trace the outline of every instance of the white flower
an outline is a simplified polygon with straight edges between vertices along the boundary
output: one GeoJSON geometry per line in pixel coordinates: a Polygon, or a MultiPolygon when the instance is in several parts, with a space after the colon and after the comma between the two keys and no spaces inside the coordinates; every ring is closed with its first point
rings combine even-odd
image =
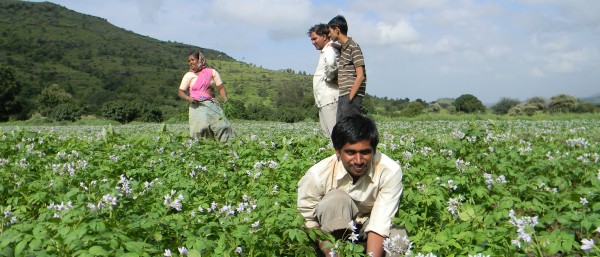
{"type": "Polygon", "coordinates": [[[252,228],[256,228],[260,225],[260,221],[258,221],[254,222],[251,226],[252,228]]]}
{"type": "Polygon", "coordinates": [[[351,228],[353,232],[356,231],[357,228],[353,220],[352,219],[349,223],[350,230],[351,228]]]}
{"type": "Polygon", "coordinates": [[[391,255],[395,255],[393,254],[400,255],[409,252],[412,247],[412,242],[407,238],[409,237],[405,236],[401,237],[400,235],[395,235],[394,237],[388,238],[385,239],[383,245],[384,243],[384,248],[385,252],[391,255]]]}
{"type": "Polygon", "coordinates": [[[586,205],[588,202],[586,198],[580,198],[580,202],[582,205],[586,205]]]}
{"type": "Polygon", "coordinates": [[[349,235],[351,236],[349,238],[352,242],[356,242],[358,239],[359,234],[357,234],[353,232],[349,235]]]}
{"type": "Polygon", "coordinates": [[[598,227],[595,231],[598,233],[600,233],[600,227],[598,227]]]}
{"type": "Polygon", "coordinates": [[[165,249],[165,251],[164,256],[167,257],[171,256],[171,251],[169,249],[165,249]]]}
{"type": "Polygon", "coordinates": [[[187,248],[182,246],[183,247],[179,247],[178,249],[181,255],[182,255],[186,256],[188,253],[188,252],[187,248]]]}
{"type": "Polygon", "coordinates": [[[581,248],[582,250],[587,251],[589,252],[594,246],[594,240],[592,239],[582,239],[582,243],[581,248]]]}
{"type": "Polygon", "coordinates": [[[235,249],[236,253],[241,254],[242,252],[242,247],[236,247],[236,251],[235,249]]]}

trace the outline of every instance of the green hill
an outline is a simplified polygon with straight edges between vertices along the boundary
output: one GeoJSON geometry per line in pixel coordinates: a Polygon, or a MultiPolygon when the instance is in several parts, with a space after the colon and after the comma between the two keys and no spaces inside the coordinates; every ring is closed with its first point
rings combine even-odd
{"type": "MultiPolygon", "coordinates": [[[[104,19],[75,12],[56,4],[46,2],[36,3],[11,0],[0,0],[0,67],[12,69],[21,89],[18,98],[24,106],[19,118],[30,116],[38,109],[37,97],[42,90],[54,83],[72,95],[75,103],[84,108],[86,113],[98,115],[103,104],[115,100],[129,101],[142,99],[160,108],[166,119],[186,111],[186,103],[178,98],[176,93],[182,76],[187,70],[187,54],[201,47],[174,42],[164,42],[111,25],[104,19]]],[[[314,116],[311,109],[312,94],[311,77],[291,70],[272,71],[233,59],[225,53],[210,49],[203,49],[209,63],[220,72],[232,102],[242,103],[247,108],[263,108],[267,108],[292,109],[302,106],[314,116]]]]}

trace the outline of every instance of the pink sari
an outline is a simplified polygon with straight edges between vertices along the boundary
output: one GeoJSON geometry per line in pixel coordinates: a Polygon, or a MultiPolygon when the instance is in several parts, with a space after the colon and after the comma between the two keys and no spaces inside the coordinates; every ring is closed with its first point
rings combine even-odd
{"type": "Polygon", "coordinates": [[[196,73],[198,76],[194,84],[190,89],[190,96],[195,99],[202,100],[200,101],[209,100],[214,97],[210,94],[208,89],[213,78],[213,70],[210,68],[203,68],[202,70],[196,73]]]}

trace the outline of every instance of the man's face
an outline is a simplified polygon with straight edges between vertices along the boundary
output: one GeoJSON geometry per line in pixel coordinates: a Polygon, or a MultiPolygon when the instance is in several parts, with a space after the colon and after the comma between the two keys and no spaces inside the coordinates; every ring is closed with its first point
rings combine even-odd
{"type": "Polygon", "coordinates": [[[344,167],[349,174],[356,180],[365,174],[369,170],[372,158],[375,152],[375,151],[371,146],[370,140],[364,140],[354,143],[355,144],[346,143],[340,150],[336,150],[336,154],[342,161],[344,167]]]}
{"type": "Polygon", "coordinates": [[[332,41],[338,41],[339,36],[340,32],[339,28],[329,27],[328,28],[329,32],[329,36],[332,41]]]}
{"type": "Polygon", "coordinates": [[[327,37],[325,35],[321,36],[322,35],[318,35],[314,32],[311,32],[310,36],[311,42],[315,47],[317,50],[321,50],[324,48],[328,41],[327,37]]]}

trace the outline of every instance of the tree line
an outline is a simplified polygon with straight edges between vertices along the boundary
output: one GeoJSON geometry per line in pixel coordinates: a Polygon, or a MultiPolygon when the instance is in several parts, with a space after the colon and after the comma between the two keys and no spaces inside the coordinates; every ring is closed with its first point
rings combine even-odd
{"type": "MultiPolygon", "coordinates": [[[[12,69],[5,67],[0,68],[0,121],[27,119],[35,119],[45,121],[76,121],[85,116],[99,117],[124,123],[135,121],[146,122],[162,122],[166,120],[183,121],[187,120],[186,106],[182,104],[176,114],[167,117],[158,105],[144,99],[126,100],[118,99],[104,102],[100,107],[92,110],[79,104],[69,92],[57,84],[52,84],[46,87],[33,99],[28,99],[36,103],[31,113],[24,116],[23,112],[24,108],[20,93],[23,87],[17,80],[12,69]]],[[[420,99],[412,101],[408,98],[398,99],[381,98],[369,95],[365,97],[362,109],[363,113],[379,115],[392,118],[401,117],[412,117],[429,113],[447,113],[451,114],[466,113],[483,113],[490,112],[500,115],[525,115],[529,116],[545,113],[599,113],[600,107],[588,102],[584,102],[572,96],[564,94],[557,95],[547,99],[540,97],[533,97],[525,101],[504,97],[488,110],[476,96],[469,94],[464,94],[455,99],[450,98],[442,99],[429,103],[420,99]]],[[[227,116],[232,119],[267,121],[276,121],[292,123],[302,121],[315,121],[318,117],[317,109],[314,104],[314,98],[310,87],[297,84],[292,84],[275,88],[275,92],[270,98],[270,104],[257,102],[246,104],[242,98],[231,97],[229,101],[222,105],[227,116]]]]}

